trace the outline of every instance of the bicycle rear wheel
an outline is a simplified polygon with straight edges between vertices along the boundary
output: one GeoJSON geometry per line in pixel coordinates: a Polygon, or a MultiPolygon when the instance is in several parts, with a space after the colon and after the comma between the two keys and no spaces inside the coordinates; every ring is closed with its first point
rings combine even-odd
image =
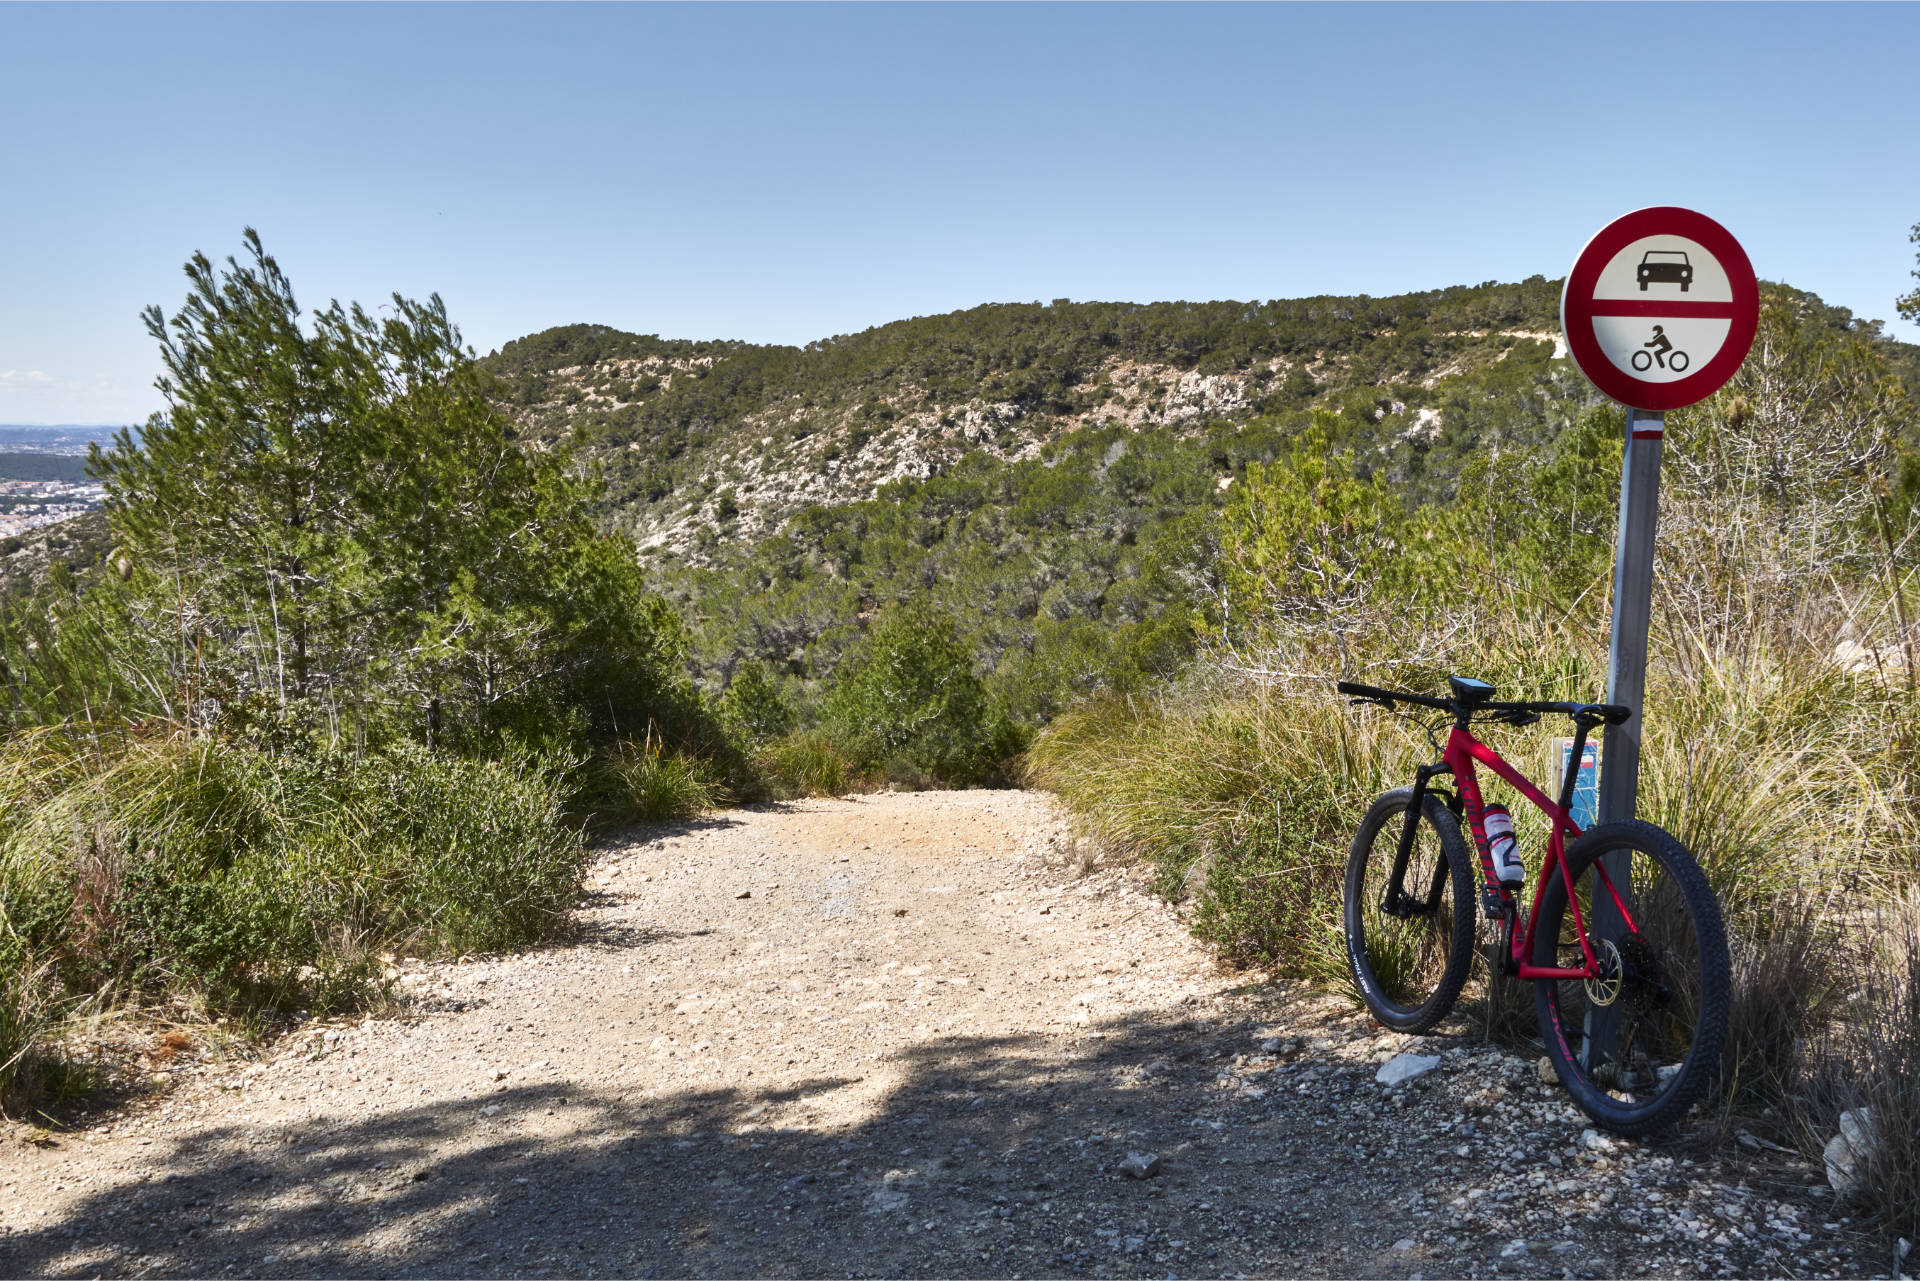
{"type": "Polygon", "coordinates": [[[1436,795],[1426,795],[1402,888],[1419,903],[1418,909],[1400,916],[1387,912],[1384,901],[1413,788],[1407,787],[1381,794],[1371,805],[1356,836],[1349,858],[1344,891],[1344,924],[1350,970],[1363,1000],[1376,1019],[1397,1031],[1418,1034],[1429,1030],[1451,1011],[1469,972],[1474,932],[1472,873],[1466,847],[1454,816],[1436,795]]]}
{"type": "MultiPolygon", "coordinates": [[[[1574,843],[1566,855],[1576,901],[1604,973],[1597,980],[1536,982],[1536,1008],[1546,1049],[1563,1083],[1582,1109],[1609,1130],[1638,1137],[1676,1123],[1703,1094],[1717,1071],[1726,1028],[1731,982],[1724,926],[1716,900],[1693,856],[1673,836],[1647,822],[1629,821],[1596,826],[1574,843]],[[1637,929],[1629,930],[1610,912],[1611,928],[1594,927],[1595,903],[1612,901],[1599,873],[1603,856],[1637,929]]],[[[1571,969],[1583,964],[1565,882],[1556,876],[1544,887],[1535,920],[1532,964],[1571,969]]]]}

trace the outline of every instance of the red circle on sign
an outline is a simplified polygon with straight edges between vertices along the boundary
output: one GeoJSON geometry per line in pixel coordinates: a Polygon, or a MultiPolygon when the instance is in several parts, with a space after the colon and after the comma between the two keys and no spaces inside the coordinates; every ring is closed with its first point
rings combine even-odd
{"type": "Polygon", "coordinates": [[[1605,395],[1632,408],[1661,413],[1699,402],[1714,393],[1732,377],[1748,354],[1758,325],[1758,287],[1751,265],[1742,247],[1724,227],[1701,213],[1678,207],[1650,207],[1624,215],[1598,232],[1580,253],[1564,286],[1561,310],[1562,328],[1570,355],[1587,378],[1605,395]],[[1621,250],[1638,239],[1663,235],[1683,237],[1702,246],[1717,259],[1729,282],[1732,300],[1722,303],[1677,303],[1686,315],[1729,319],[1728,335],[1713,356],[1696,371],[1674,381],[1650,382],[1635,377],[1615,364],[1602,349],[1592,322],[1598,314],[1673,314],[1658,309],[1666,304],[1629,304],[1619,300],[1596,300],[1593,294],[1603,270],[1621,250]],[[1609,306],[1634,308],[1629,312],[1600,310],[1609,306]]]}

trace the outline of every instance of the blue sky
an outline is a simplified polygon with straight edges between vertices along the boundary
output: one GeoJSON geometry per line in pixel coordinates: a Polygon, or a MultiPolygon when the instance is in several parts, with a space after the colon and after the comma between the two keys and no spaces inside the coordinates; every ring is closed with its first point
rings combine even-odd
{"type": "Polygon", "coordinates": [[[146,303],[178,304],[186,255],[236,253],[242,226],[256,225],[308,304],[439,291],[479,350],[552,325],[586,320],[670,336],[795,342],[995,300],[1259,298],[1404,290],[1564,272],[1587,236],[1618,213],[1652,203],[1686,204],[1715,216],[1744,241],[1759,273],[1889,321],[1915,262],[1906,230],[1920,218],[1920,129],[1911,88],[1920,51],[1920,6],[994,6],[970,7],[0,6],[0,422],[134,422],[156,408],[154,351],[137,318],[146,303]]]}

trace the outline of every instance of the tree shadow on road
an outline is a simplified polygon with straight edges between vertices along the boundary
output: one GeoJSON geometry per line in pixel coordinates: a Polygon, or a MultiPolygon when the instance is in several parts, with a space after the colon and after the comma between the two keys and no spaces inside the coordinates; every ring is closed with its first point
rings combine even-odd
{"type": "MultiPolygon", "coordinates": [[[[689,818],[656,820],[608,830],[598,836],[593,844],[596,852],[607,853],[666,840],[746,826],[746,820],[733,816],[734,810],[689,818]]],[[[738,808],[747,812],[782,812],[791,807],[781,802],[764,802],[738,808]]]]}
{"type": "Polygon", "coordinates": [[[205,1130],[179,1142],[159,1165],[174,1174],[89,1195],[69,1218],[0,1237],[0,1275],[402,1275],[1151,1275],[1289,1271],[1386,1272],[1377,1248],[1394,1239],[1396,1171],[1330,1142],[1326,1106],[1358,1085],[1313,1067],[1310,1089],[1254,1085],[1234,1064],[1253,1048],[1249,1026],[1188,1019],[1176,1012],[1102,1024],[1063,1036],[933,1037],[872,1066],[870,1079],[812,1078],[650,1095],[557,1082],[385,1112],[369,1119],[205,1130]],[[1160,1154],[1158,1175],[1128,1179],[1118,1167],[1130,1149],[1160,1154]]]}

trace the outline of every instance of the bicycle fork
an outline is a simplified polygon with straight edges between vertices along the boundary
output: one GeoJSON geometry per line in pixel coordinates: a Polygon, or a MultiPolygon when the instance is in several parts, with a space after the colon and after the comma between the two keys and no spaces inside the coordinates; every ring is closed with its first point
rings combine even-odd
{"type": "Polygon", "coordinates": [[[1446,859],[1439,859],[1424,899],[1405,892],[1404,882],[1415,844],[1430,780],[1435,777],[1452,773],[1451,767],[1443,763],[1418,767],[1414,787],[1400,835],[1390,876],[1382,895],[1381,910],[1386,916],[1403,919],[1416,915],[1430,915],[1437,911],[1448,871],[1446,859]]]}

